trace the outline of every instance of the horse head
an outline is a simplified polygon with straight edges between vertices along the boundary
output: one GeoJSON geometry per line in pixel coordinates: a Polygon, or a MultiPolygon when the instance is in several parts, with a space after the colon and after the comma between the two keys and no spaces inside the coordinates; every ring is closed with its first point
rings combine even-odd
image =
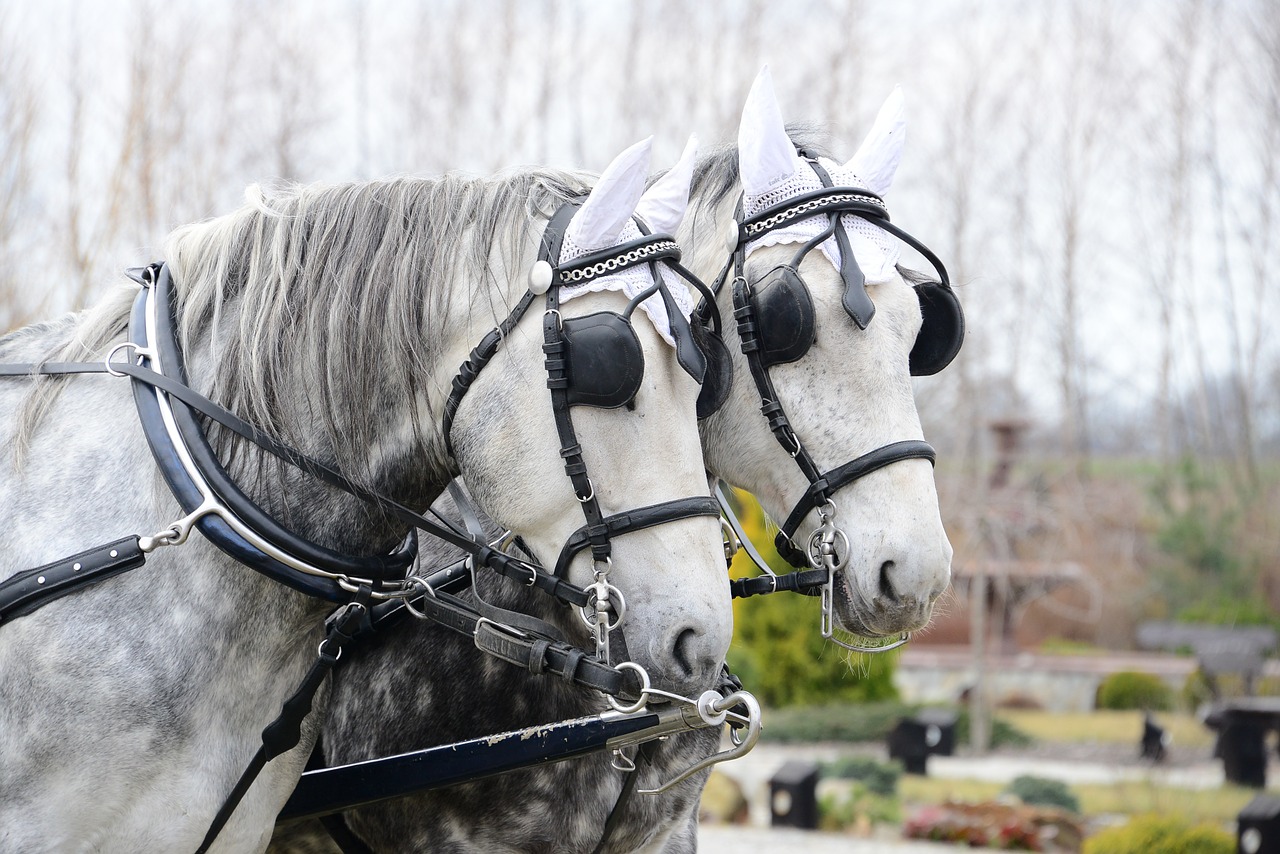
{"type": "MultiPolygon", "coordinates": [[[[610,644],[622,657],[644,668],[657,686],[679,693],[698,693],[714,685],[731,637],[731,618],[714,507],[687,518],[676,518],[614,535],[602,554],[592,532],[607,520],[679,500],[707,495],[701,448],[694,412],[703,368],[684,315],[693,303],[678,278],[660,262],[626,266],[625,258],[652,245],[635,220],[637,208],[649,213],[659,232],[674,229],[687,203],[688,182],[665,182],[645,192],[650,146],[647,140],[624,151],[608,166],[580,206],[556,214],[537,245],[504,262],[507,275],[541,293],[552,270],[569,277],[554,307],[531,313],[505,333],[503,344],[458,405],[449,436],[459,470],[476,500],[500,524],[521,537],[541,563],[583,588],[605,591],[622,626],[610,644]],[[543,362],[563,362],[565,417],[552,412],[543,362]],[[567,342],[564,352],[548,352],[547,323],[562,329],[567,342]],[[576,533],[580,551],[565,549],[576,533]],[[573,437],[563,433],[571,419],[573,437]]],[[[578,639],[585,638],[585,624],[574,617],[560,628],[578,639]]]]}
{"type": "MultiPolygon", "coordinates": [[[[726,342],[747,357],[733,359],[732,391],[725,405],[704,423],[704,446],[710,471],[754,493],[770,516],[781,523],[780,550],[796,565],[829,563],[834,569],[828,594],[837,624],[858,636],[880,638],[918,629],[928,622],[932,606],[948,584],[952,551],[940,518],[931,462],[912,394],[911,375],[939,371],[958,349],[963,321],[949,287],[908,284],[897,265],[899,231],[882,216],[878,197],[888,189],[901,157],[905,129],[900,92],[890,97],[857,154],[843,164],[796,146],[784,127],[766,67],[755,82],[741,116],[737,159],[741,197],[727,191],[703,194],[704,208],[691,213],[687,236],[699,274],[712,275],[724,259],[726,238],[732,255],[718,299],[722,316],[736,311],[738,340],[726,342]],[[697,218],[709,215],[717,226],[697,234],[697,218]],[[940,313],[928,304],[936,296],[947,302],[940,313]]],[[[699,186],[716,183],[703,166],[699,186]]]]}

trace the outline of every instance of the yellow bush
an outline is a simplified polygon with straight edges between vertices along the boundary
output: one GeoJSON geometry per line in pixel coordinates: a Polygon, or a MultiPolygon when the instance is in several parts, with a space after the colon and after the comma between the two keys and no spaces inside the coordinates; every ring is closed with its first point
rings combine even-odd
{"type": "Polygon", "coordinates": [[[1192,825],[1183,819],[1173,816],[1146,815],[1135,817],[1123,826],[1107,829],[1086,840],[1082,854],[1235,854],[1236,844],[1232,835],[1213,825],[1205,823],[1192,825]]]}

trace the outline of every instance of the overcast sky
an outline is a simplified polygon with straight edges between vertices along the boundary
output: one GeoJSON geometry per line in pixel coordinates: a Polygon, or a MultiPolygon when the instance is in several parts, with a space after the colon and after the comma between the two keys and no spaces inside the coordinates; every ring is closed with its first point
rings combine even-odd
{"type": "MultiPolygon", "coordinates": [[[[153,220],[122,228],[94,259],[105,272],[154,256],[165,231],[184,221],[229,210],[249,183],[278,177],[327,181],[537,163],[598,171],[624,146],[653,133],[657,165],[673,162],[691,131],[708,144],[733,140],[742,99],[761,65],[770,65],[785,117],[829,126],[836,155],[851,156],[885,95],[901,84],[909,113],[908,152],[888,200],[895,219],[940,253],[960,283],[972,325],[967,357],[977,377],[998,378],[1027,405],[1046,413],[1059,406],[1063,287],[1074,276],[1082,375],[1095,407],[1120,409],[1155,392],[1160,287],[1178,300],[1173,371],[1180,388],[1234,368],[1252,319],[1278,308],[1274,289],[1258,290],[1249,249],[1274,262],[1277,247],[1257,248],[1258,211],[1269,211],[1266,136],[1259,98],[1276,100],[1276,69],[1256,60],[1255,33],[1276,27],[1274,3],[1239,0],[1039,3],[1028,0],[947,0],[629,3],[616,0],[221,2],[117,0],[0,0],[0,49],[21,57],[38,95],[39,129],[25,218],[9,244],[57,269],[68,197],[83,199],[88,220],[108,214],[91,203],[106,194],[142,44],[160,69],[144,113],[152,138],[172,139],[153,220]],[[1170,235],[1170,166],[1178,138],[1190,147],[1184,234],[1170,235]],[[1181,135],[1172,105],[1179,90],[1188,97],[1181,135]],[[75,94],[83,109],[78,143],[71,141],[75,94]],[[1155,273],[1170,258],[1176,259],[1173,282],[1155,273]],[[1226,283],[1234,286],[1235,312],[1224,309],[1226,283]],[[1063,247],[1067,229],[1078,229],[1074,251],[1063,247]],[[73,155],[80,164],[75,183],[66,174],[73,155]]],[[[1272,372],[1280,352],[1264,339],[1251,348],[1272,372]]],[[[1266,370],[1252,380],[1261,393],[1266,370]]]]}

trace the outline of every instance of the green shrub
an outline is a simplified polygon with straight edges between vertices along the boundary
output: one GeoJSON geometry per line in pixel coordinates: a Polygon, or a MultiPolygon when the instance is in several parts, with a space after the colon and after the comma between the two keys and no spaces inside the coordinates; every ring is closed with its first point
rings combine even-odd
{"type": "Polygon", "coordinates": [[[1207,677],[1202,669],[1198,668],[1188,676],[1181,691],[1181,700],[1183,708],[1194,711],[1204,704],[1213,700],[1214,694],[1207,677]]]}
{"type": "Polygon", "coordinates": [[[1018,797],[1024,804],[1060,807],[1074,813],[1080,813],[1079,800],[1063,782],[1057,780],[1027,775],[1022,775],[1015,778],[1004,791],[1018,797]]]}
{"type": "Polygon", "coordinates": [[[1107,829],[1086,840],[1082,854],[1235,854],[1237,844],[1231,834],[1210,824],[1191,825],[1183,819],[1173,816],[1148,815],[1136,817],[1123,826],[1107,829]]]}
{"type": "Polygon", "coordinates": [[[859,781],[871,793],[882,796],[890,797],[896,794],[898,781],[902,772],[900,766],[895,763],[883,763],[869,757],[846,757],[822,765],[822,776],[859,781]]]}
{"type": "Polygon", "coordinates": [[[874,793],[860,783],[855,783],[849,792],[841,794],[826,794],[819,799],[819,829],[830,831],[840,831],[856,827],[861,823],[868,825],[883,823],[895,824],[901,821],[901,807],[897,798],[874,793]]]}
{"type": "Polygon", "coordinates": [[[912,713],[916,708],[895,702],[861,703],[842,702],[813,706],[797,706],[768,710],[762,737],[768,741],[787,743],[825,741],[856,742],[873,742],[885,739],[901,717],[912,713]]]}
{"type": "MultiPolygon", "coordinates": [[[[1025,747],[1030,746],[1034,743],[1034,739],[1005,720],[995,717],[991,719],[990,748],[1007,747],[1025,747]]],[[[972,744],[970,718],[968,709],[962,709],[959,714],[956,725],[956,744],[972,744]]]]}
{"type": "Polygon", "coordinates": [[[1098,690],[1097,704],[1100,709],[1121,710],[1152,710],[1167,711],[1173,708],[1173,691],[1162,679],[1150,674],[1131,671],[1121,671],[1112,674],[1104,679],[1098,690]]]}

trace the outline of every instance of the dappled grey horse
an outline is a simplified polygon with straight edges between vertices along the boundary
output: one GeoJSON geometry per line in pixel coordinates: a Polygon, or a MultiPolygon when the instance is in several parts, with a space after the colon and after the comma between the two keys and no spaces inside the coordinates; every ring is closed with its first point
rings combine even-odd
{"type": "MultiPolygon", "coordinates": [[[[898,270],[896,237],[916,243],[888,223],[875,197],[887,191],[901,155],[904,129],[901,94],[892,95],[855,157],[843,164],[810,153],[806,140],[787,137],[766,72],[757,80],[744,111],[738,145],[677,166],[690,172],[691,205],[678,234],[693,272],[719,284],[719,313],[737,317],[736,329],[725,329],[732,358],[718,379],[728,398],[701,423],[709,471],[756,494],[773,519],[787,520],[778,546],[806,575],[818,575],[826,633],[891,638],[923,626],[948,581],[951,549],[940,521],[930,462],[912,395],[910,375],[937,373],[955,356],[963,337],[963,319],[940,264],[941,283],[908,284],[898,270]]],[[[322,732],[324,759],[330,764],[347,763],[600,711],[598,699],[557,679],[535,676],[483,657],[470,642],[431,625],[407,619],[390,627],[369,646],[356,652],[335,677],[333,707],[322,732]]],[[[606,753],[354,809],[335,830],[351,850],[467,852],[591,852],[597,848],[627,779],[606,753]]],[[[632,795],[611,824],[605,851],[693,851],[703,772],[660,795],[632,795]]],[[[639,760],[637,790],[652,790],[718,748],[716,732],[704,730],[668,738],[639,760]]],[[[476,594],[499,605],[556,619],[545,598],[498,579],[478,576],[476,594]]],[[[300,830],[282,827],[272,850],[296,852],[300,830]]],[[[439,549],[423,566],[447,564],[461,555],[439,549]]]]}
{"type": "MultiPolygon", "coordinates": [[[[332,665],[361,607],[414,587],[402,577],[414,554],[410,508],[426,508],[452,477],[464,476],[481,510],[522,537],[534,555],[554,557],[590,512],[605,516],[642,506],[708,502],[695,411],[699,387],[685,344],[673,348],[627,294],[604,288],[558,303],[562,278],[644,270],[653,292],[667,293],[669,239],[641,234],[632,219],[649,171],[647,141],[623,152],[599,178],[531,168],[484,179],[455,176],[295,188],[169,235],[165,259],[85,312],[25,328],[0,339],[0,478],[4,533],[0,559],[0,852],[261,850],[312,746],[314,723],[303,730],[301,746],[268,762],[215,837],[210,823],[250,764],[261,734],[295,686],[332,665]],[[566,373],[565,359],[620,348],[631,368],[625,389],[607,389],[599,404],[566,373]],[[501,320],[504,330],[481,369],[453,382],[470,351],[501,320]],[[74,372],[106,367],[89,375],[36,380],[34,370],[74,372]],[[326,633],[324,617],[352,599],[326,633]]],[[[625,657],[668,690],[690,695],[718,684],[732,622],[714,506],[615,539],[593,538],[557,579],[539,571],[537,582],[595,591],[596,613],[623,620],[600,601],[626,596],[625,657]]],[[[531,566],[477,549],[476,563],[524,571],[531,566]]],[[[452,685],[482,678],[490,665],[476,665],[452,685]]],[[[608,651],[608,631],[595,624],[596,649],[608,651]]]]}

